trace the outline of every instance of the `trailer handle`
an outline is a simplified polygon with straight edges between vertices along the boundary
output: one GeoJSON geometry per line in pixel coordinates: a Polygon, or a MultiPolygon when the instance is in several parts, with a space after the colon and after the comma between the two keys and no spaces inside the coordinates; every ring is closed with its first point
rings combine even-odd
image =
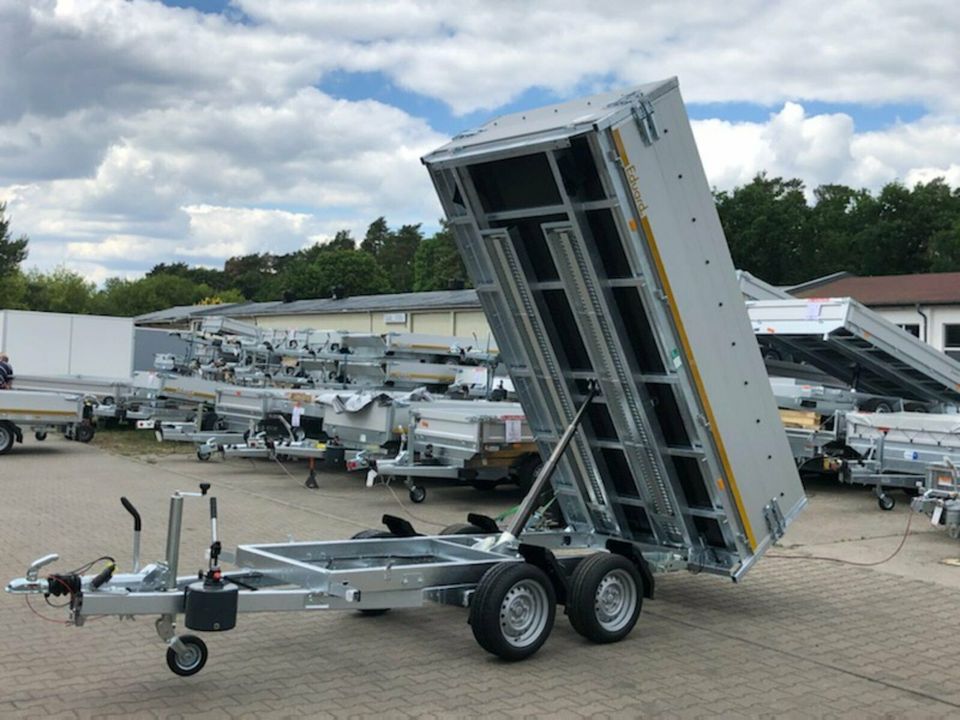
{"type": "Polygon", "coordinates": [[[217,499],[214,495],[209,497],[209,507],[211,526],[210,567],[212,569],[217,565],[221,549],[221,544],[218,537],[218,518],[217,499]]]}
{"type": "Polygon", "coordinates": [[[511,541],[519,537],[536,508],[539,496],[543,489],[549,481],[563,454],[572,440],[594,398],[599,394],[599,385],[592,381],[585,400],[577,412],[571,424],[567,427],[553,451],[543,466],[514,516],[509,527],[498,541],[497,546],[511,541]]]}
{"type": "Polygon", "coordinates": [[[140,540],[142,523],[140,514],[130,500],[123,495],[120,500],[122,505],[133,518],[134,525],[133,534],[133,548],[132,552],[133,572],[136,573],[140,571],[140,540]]]}

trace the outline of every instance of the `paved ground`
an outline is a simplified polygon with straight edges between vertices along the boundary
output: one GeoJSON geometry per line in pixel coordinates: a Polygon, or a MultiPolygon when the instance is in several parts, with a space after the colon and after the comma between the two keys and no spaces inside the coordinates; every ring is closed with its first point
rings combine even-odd
{"type": "MultiPolygon", "coordinates": [[[[960,545],[917,518],[902,553],[891,562],[873,569],[797,557],[808,554],[866,561],[884,558],[897,546],[908,517],[904,502],[892,513],[881,513],[864,491],[822,484],[810,487],[811,506],[778,548],[737,586],[714,577],[680,574],[663,577],[631,638],[615,646],[591,646],[574,633],[561,613],[549,642],[532,660],[510,665],[485,654],[474,642],[462,610],[441,607],[393,612],[378,618],[342,613],[242,616],[236,632],[207,636],[212,655],[204,671],[186,680],[169,673],[151,621],[98,620],[78,629],[40,620],[19,598],[0,595],[0,717],[300,717],[598,716],[705,717],[960,717],[960,688],[953,681],[956,664],[953,640],[960,632],[960,569],[939,562],[960,554],[960,545]]],[[[144,515],[144,555],[161,557],[168,494],[204,479],[212,481],[219,497],[225,542],[342,537],[376,524],[382,512],[402,513],[386,488],[364,489],[356,476],[325,474],[316,493],[301,488],[303,465],[290,465],[291,478],[278,465],[200,463],[182,455],[144,464],[64,441],[30,442],[0,460],[0,579],[20,576],[31,559],[51,550],[62,554],[61,568],[69,568],[107,552],[129,562],[129,522],[117,498],[129,495],[144,515]]],[[[422,506],[412,506],[398,493],[423,530],[462,519],[469,509],[497,513],[518,501],[515,493],[482,494],[468,488],[436,488],[422,506]]],[[[205,508],[195,503],[187,512],[181,569],[199,565],[208,540],[205,508]]],[[[37,610],[50,618],[62,615],[39,602],[37,610]]]]}

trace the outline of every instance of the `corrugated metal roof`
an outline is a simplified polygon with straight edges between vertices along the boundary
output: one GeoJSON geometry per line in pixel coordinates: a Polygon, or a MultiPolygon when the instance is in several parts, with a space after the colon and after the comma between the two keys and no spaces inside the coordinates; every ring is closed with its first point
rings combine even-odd
{"type": "Polygon", "coordinates": [[[960,272],[948,273],[925,273],[886,276],[846,277],[812,287],[790,291],[798,297],[851,297],[868,306],[891,306],[925,304],[960,304],[960,272]]]}
{"type": "Polygon", "coordinates": [[[419,310],[480,309],[480,304],[475,289],[360,296],[337,299],[309,299],[286,303],[279,301],[214,305],[181,306],[146,314],[135,318],[135,324],[154,324],[184,322],[194,318],[217,315],[232,317],[248,317],[278,315],[304,315],[383,311],[388,312],[398,312],[419,310]]]}

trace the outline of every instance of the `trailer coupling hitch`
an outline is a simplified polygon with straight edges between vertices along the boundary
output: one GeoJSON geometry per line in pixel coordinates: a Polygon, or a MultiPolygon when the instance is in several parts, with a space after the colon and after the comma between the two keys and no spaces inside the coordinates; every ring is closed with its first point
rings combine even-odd
{"type": "MultiPolygon", "coordinates": [[[[39,569],[59,559],[59,554],[49,554],[34,561],[29,567],[24,578],[15,579],[9,582],[6,587],[6,592],[16,594],[40,594],[57,597],[67,595],[72,597],[81,593],[84,578],[78,573],[67,573],[63,574],[53,573],[44,578],[39,578],[39,569]]],[[[111,579],[116,569],[116,564],[112,561],[89,581],[89,589],[96,590],[111,579]]]]}

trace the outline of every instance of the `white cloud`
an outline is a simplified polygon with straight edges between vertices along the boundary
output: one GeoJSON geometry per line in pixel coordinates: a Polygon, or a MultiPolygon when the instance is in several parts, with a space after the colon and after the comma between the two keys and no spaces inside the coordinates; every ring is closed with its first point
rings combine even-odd
{"type": "Polygon", "coordinates": [[[214,265],[232,253],[289,251],[349,228],[357,236],[381,213],[393,224],[435,221],[441,212],[419,157],[446,140],[423,119],[381,102],[336,100],[318,89],[333,70],[381,73],[397,86],[446,103],[456,113],[495,109],[533,86],[564,94],[679,75],[687,102],[759,102],[781,108],[763,122],[698,121],[693,124],[709,179],[721,189],[747,182],[759,171],[804,179],[809,187],[833,181],[875,189],[896,177],[911,183],[942,175],[960,186],[960,52],[960,4],[854,0],[814,0],[799,11],[795,3],[752,0],[721,4],[659,0],[643,4],[606,0],[448,2],[444,0],[234,0],[233,10],[247,14],[246,22],[139,0],[0,0],[0,198],[8,200],[16,231],[31,235],[31,263],[47,268],[63,262],[98,281],[110,274],[126,275],[178,259],[214,265]],[[847,113],[810,114],[810,101],[921,104],[930,113],[920,120],[864,132],[847,113]]]}
{"type": "Polygon", "coordinates": [[[937,109],[960,109],[955,90],[960,58],[956,50],[960,32],[960,4],[927,1],[904,3],[894,0],[810,0],[801,7],[790,1],[744,0],[728,3],[705,3],[694,0],[652,0],[641,5],[621,0],[556,0],[548,4],[534,0],[500,0],[466,3],[402,0],[386,2],[318,2],[314,0],[236,0],[249,16],[275,30],[315,38],[340,65],[350,69],[383,71],[404,87],[444,100],[459,112],[495,108],[536,84],[563,94],[594,74],[610,75],[616,83],[636,83],[679,74],[689,98],[700,102],[742,100],[774,105],[793,98],[851,102],[923,102],[937,109]]]}
{"type": "Polygon", "coordinates": [[[770,176],[798,177],[804,180],[809,191],[820,184],[839,183],[876,189],[888,182],[899,179],[910,185],[942,176],[952,185],[960,187],[960,166],[948,159],[960,157],[960,124],[951,120],[928,118],[912,123],[900,123],[884,130],[856,133],[853,118],[843,113],[808,116],[801,105],[787,102],[780,112],[772,114],[767,122],[733,122],[717,120],[693,121],[693,127],[707,175],[711,183],[723,190],[748,182],[759,172],[766,171],[770,176]]]}

